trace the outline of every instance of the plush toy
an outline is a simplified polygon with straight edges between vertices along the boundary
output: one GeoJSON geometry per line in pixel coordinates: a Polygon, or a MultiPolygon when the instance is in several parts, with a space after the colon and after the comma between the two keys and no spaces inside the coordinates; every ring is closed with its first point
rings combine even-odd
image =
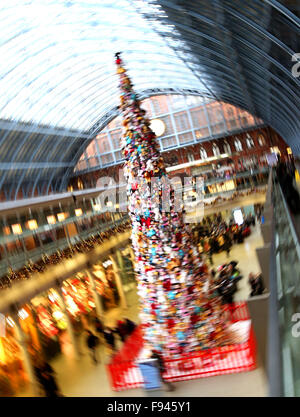
{"type": "Polygon", "coordinates": [[[207,295],[203,290],[206,278],[204,274],[207,269],[204,265],[198,267],[198,253],[192,242],[190,233],[184,222],[183,215],[174,209],[174,190],[170,187],[165,189],[170,193],[170,212],[163,212],[163,180],[167,175],[154,132],[150,128],[149,119],[145,117],[145,112],[141,107],[137,96],[133,89],[119,53],[117,53],[115,62],[120,79],[121,96],[120,101],[124,119],[123,123],[124,137],[121,144],[123,153],[126,160],[124,168],[125,177],[128,182],[127,188],[129,213],[132,223],[132,242],[136,259],[135,266],[138,285],[138,293],[141,299],[141,320],[146,325],[145,336],[146,343],[169,356],[192,352],[200,348],[214,345],[217,335],[211,320],[213,313],[217,315],[222,314],[217,310],[218,302],[215,307],[206,308],[201,305],[207,303],[207,295]],[[204,319],[212,327],[213,331],[199,331],[206,325],[204,319]],[[152,177],[156,180],[151,183],[152,177]]]}

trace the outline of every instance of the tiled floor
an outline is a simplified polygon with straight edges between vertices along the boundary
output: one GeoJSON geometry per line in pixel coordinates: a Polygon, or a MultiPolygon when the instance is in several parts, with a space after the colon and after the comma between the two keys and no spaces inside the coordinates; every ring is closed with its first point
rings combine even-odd
{"type": "MultiPolygon", "coordinates": [[[[133,389],[118,393],[111,391],[105,365],[109,358],[103,347],[99,348],[101,363],[96,365],[92,362],[82,339],[81,344],[82,355],[79,360],[75,360],[70,352],[68,356],[62,355],[52,363],[57,373],[57,380],[65,396],[114,396],[118,397],[149,396],[143,389],[133,389]]],[[[169,393],[161,393],[153,392],[153,395],[181,397],[188,396],[210,397],[217,396],[267,396],[267,383],[262,368],[250,372],[206,378],[176,383],[176,391],[169,393]]],[[[249,271],[258,272],[259,267],[254,248],[262,246],[263,242],[258,225],[251,235],[246,239],[244,244],[234,246],[231,253],[230,260],[239,260],[239,266],[244,277],[239,283],[239,290],[236,296],[236,301],[247,299],[249,292],[247,281],[249,271]]],[[[121,316],[126,316],[136,321],[138,312],[138,304],[136,295],[134,290],[127,294],[128,310],[113,309],[107,316],[105,320],[107,325],[112,325],[121,316]]],[[[214,256],[214,267],[227,261],[226,254],[222,253],[214,256]]],[[[26,391],[22,396],[31,394],[26,391]]]]}

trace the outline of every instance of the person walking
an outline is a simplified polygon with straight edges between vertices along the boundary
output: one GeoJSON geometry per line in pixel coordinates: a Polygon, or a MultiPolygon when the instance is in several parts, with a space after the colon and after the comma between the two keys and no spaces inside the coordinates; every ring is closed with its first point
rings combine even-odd
{"type": "Polygon", "coordinates": [[[55,378],[55,372],[51,365],[45,361],[41,358],[39,358],[34,368],[35,374],[42,390],[46,397],[61,397],[63,396],[59,388],[55,378]]]}
{"type": "Polygon", "coordinates": [[[61,394],[57,384],[53,373],[48,371],[46,370],[48,369],[43,369],[42,371],[43,385],[45,392],[46,396],[49,397],[62,397],[62,394],[61,394]]]}
{"type": "Polygon", "coordinates": [[[108,328],[107,327],[104,331],[104,337],[105,341],[112,351],[113,352],[117,351],[116,350],[115,336],[114,335],[112,329],[108,328]]]}
{"type": "Polygon", "coordinates": [[[87,337],[86,341],[88,348],[89,348],[92,360],[97,364],[98,362],[98,356],[97,347],[99,344],[99,338],[93,334],[89,329],[87,332],[87,337]]]}
{"type": "Polygon", "coordinates": [[[104,328],[102,323],[98,318],[97,316],[95,319],[95,327],[96,331],[99,335],[103,335],[103,332],[104,328]]]}
{"type": "Polygon", "coordinates": [[[137,325],[131,320],[127,318],[126,317],[125,322],[127,334],[128,336],[132,334],[135,329],[137,325]]]}
{"type": "Polygon", "coordinates": [[[119,336],[122,342],[124,343],[126,339],[127,335],[127,331],[126,322],[122,320],[118,320],[117,325],[116,332],[119,336]]]}
{"type": "Polygon", "coordinates": [[[164,378],[164,374],[166,371],[166,370],[163,358],[159,352],[155,350],[153,350],[151,356],[152,359],[156,359],[157,361],[157,365],[160,376],[162,382],[166,387],[168,392],[169,391],[174,391],[175,389],[174,385],[170,382],[168,381],[164,378]]]}

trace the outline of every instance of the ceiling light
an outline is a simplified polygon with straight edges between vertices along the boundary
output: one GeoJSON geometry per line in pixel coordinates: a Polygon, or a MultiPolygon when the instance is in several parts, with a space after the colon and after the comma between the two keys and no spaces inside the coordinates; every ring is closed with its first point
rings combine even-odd
{"type": "Polygon", "coordinates": [[[22,228],[20,224],[14,224],[10,227],[12,227],[13,234],[20,235],[18,234],[22,234],[22,228]]]}
{"type": "Polygon", "coordinates": [[[151,130],[154,132],[157,137],[162,136],[164,133],[166,129],[165,123],[162,120],[158,119],[153,119],[152,121],[151,119],[150,126],[151,130]]]}
{"type": "Polygon", "coordinates": [[[34,219],[30,220],[27,223],[27,225],[28,229],[33,230],[37,229],[38,228],[37,221],[34,219]]]}

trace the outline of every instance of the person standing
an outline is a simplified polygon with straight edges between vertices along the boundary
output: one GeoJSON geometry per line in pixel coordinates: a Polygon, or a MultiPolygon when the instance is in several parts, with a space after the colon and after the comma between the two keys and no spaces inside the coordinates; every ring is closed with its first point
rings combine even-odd
{"type": "Polygon", "coordinates": [[[217,239],[219,247],[219,251],[220,249],[221,251],[225,249],[224,247],[225,243],[224,235],[221,233],[220,233],[217,239]]]}
{"type": "Polygon", "coordinates": [[[252,273],[250,273],[248,279],[249,285],[251,286],[251,290],[252,290],[250,295],[251,297],[254,296],[262,295],[265,288],[264,285],[262,277],[262,274],[259,273],[255,275],[252,273]]]}
{"type": "Polygon", "coordinates": [[[87,335],[88,333],[86,341],[88,348],[89,348],[92,360],[97,364],[98,362],[98,356],[97,347],[99,344],[99,338],[93,334],[89,329],[87,332],[87,335]]]}
{"type": "Polygon", "coordinates": [[[227,231],[224,235],[224,248],[227,254],[227,258],[229,258],[232,244],[232,241],[228,232],[227,231]]]}

